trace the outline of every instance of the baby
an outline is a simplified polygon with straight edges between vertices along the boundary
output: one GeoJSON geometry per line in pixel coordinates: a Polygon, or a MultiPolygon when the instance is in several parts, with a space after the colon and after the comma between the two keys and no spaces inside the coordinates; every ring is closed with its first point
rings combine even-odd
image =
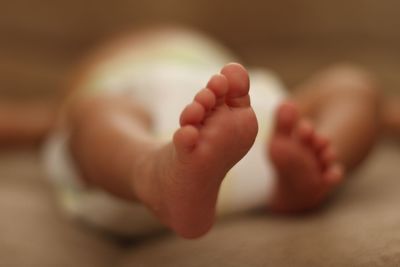
{"type": "Polygon", "coordinates": [[[71,215],[106,228],[121,217],[130,224],[136,223],[127,219],[131,215],[136,218],[137,224],[149,225],[141,213],[113,212],[123,206],[132,207],[134,202],[141,203],[152,217],[185,238],[195,238],[203,235],[212,227],[217,209],[221,213],[233,212],[263,205],[276,212],[300,212],[318,207],[366,156],[373,145],[378,131],[379,97],[375,83],[368,73],[346,65],[331,68],[316,75],[291,95],[286,92],[274,75],[263,69],[247,69],[239,64],[230,62],[238,60],[226,48],[199,34],[179,29],[162,29],[137,33],[102,47],[84,63],[70,86],[71,90],[63,105],[55,126],[45,145],[44,154],[47,170],[60,191],[62,202],[71,215]]]}

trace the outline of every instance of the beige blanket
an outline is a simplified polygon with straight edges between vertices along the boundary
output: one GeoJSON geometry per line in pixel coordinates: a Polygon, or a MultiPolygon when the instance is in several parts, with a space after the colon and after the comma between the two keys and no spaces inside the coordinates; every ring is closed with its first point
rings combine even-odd
{"type": "Polygon", "coordinates": [[[44,180],[38,159],[34,153],[29,151],[3,152],[0,156],[0,266],[127,266],[308,266],[400,266],[400,146],[386,141],[381,144],[359,172],[353,175],[347,184],[325,208],[317,212],[297,217],[279,217],[264,212],[244,214],[219,222],[209,235],[197,241],[186,241],[178,238],[171,234],[157,235],[137,240],[130,246],[122,246],[83,227],[78,227],[61,215],[55,204],[51,190],[44,180]]]}

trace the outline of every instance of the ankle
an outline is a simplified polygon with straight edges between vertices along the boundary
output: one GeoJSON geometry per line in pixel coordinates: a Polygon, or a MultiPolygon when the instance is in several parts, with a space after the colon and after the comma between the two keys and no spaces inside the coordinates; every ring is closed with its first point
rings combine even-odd
{"type": "Polygon", "coordinates": [[[162,190],[158,179],[165,168],[163,168],[166,160],[162,155],[164,152],[166,145],[154,144],[136,158],[132,167],[130,177],[132,188],[132,192],[136,200],[143,204],[159,217],[162,217],[165,212],[165,206],[162,201],[162,190]]]}

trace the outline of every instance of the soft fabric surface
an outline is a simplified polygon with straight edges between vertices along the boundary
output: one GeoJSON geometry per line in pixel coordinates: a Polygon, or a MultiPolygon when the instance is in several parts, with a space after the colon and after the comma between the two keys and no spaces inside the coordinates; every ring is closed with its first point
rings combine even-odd
{"type": "Polygon", "coordinates": [[[196,241],[186,241],[171,235],[155,236],[138,240],[128,247],[119,245],[99,236],[94,232],[77,226],[63,217],[55,205],[51,189],[44,180],[38,159],[34,153],[29,151],[13,152],[3,152],[0,157],[0,209],[2,213],[0,221],[0,266],[249,266],[400,266],[400,166],[400,146],[387,142],[380,145],[360,171],[354,175],[348,183],[325,208],[316,213],[295,217],[280,217],[261,212],[245,214],[220,221],[208,236],[196,241]]]}

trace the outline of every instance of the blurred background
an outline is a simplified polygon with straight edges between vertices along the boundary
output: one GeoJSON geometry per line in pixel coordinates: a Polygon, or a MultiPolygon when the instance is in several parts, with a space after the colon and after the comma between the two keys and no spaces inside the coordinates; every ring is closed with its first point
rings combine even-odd
{"type": "MultiPolygon", "coordinates": [[[[61,95],[67,77],[78,61],[100,43],[121,32],[150,25],[179,24],[205,32],[237,52],[245,64],[267,67],[279,74],[288,87],[292,87],[319,69],[336,62],[345,61],[355,63],[368,68],[378,76],[387,95],[400,94],[400,0],[175,0],[0,0],[0,99],[52,99],[61,95]]],[[[399,192],[398,148],[390,144],[377,152],[358,176],[363,179],[353,179],[344,189],[335,206],[328,212],[291,221],[270,216],[267,220],[263,217],[244,217],[235,224],[217,227],[214,233],[201,242],[186,243],[176,238],[162,238],[158,241],[138,243],[130,249],[119,247],[91,232],[77,227],[65,218],[54,200],[53,190],[45,180],[39,157],[31,151],[16,151],[0,153],[0,266],[141,266],[148,261],[158,261],[152,266],[265,266],[266,261],[275,266],[400,266],[399,192]]]]}
{"type": "Polygon", "coordinates": [[[381,80],[387,93],[396,93],[400,85],[400,30],[400,0],[349,0],[345,1],[325,0],[259,0],[255,1],[243,0],[204,0],[200,1],[188,0],[116,0],[112,1],[100,0],[0,0],[0,95],[13,98],[52,97],[60,93],[64,79],[76,62],[96,45],[117,33],[136,27],[161,24],[180,24],[200,30],[216,38],[237,52],[246,64],[265,66],[277,72],[288,86],[293,86],[318,69],[336,61],[350,61],[364,66],[375,72],[381,80]]]}

